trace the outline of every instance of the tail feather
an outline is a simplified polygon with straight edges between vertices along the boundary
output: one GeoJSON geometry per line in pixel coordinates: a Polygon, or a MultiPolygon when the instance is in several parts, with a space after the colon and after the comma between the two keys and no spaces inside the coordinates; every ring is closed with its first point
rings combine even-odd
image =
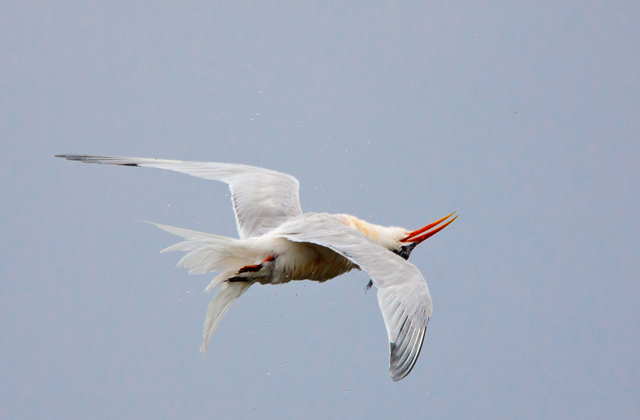
{"type": "Polygon", "coordinates": [[[234,260],[233,255],[227,250],[221,249],[217,249],[217,247],[208,244],[204,244],[194,249],[181,258],[177,265],[179,267],[184,267],[189,269],[189,274],[203,274],[207,272],[215,271],[229,268],[237,265],[228,260],[234,260]]]}
{"type": "Polygon", "coordinates": [[[203,333],[203,339],[200,351],[206,354],[207,348],[213,334],[217,328],[222,318],[237,299],[250,287],[252,283],[238,282],[229,283],[224,281],[218,288],[218,292],[211,301],[209,305],[205,321],[203,333]]]}
{"type": "Polygon", "coordinates": [[[249,278],[246,282],[225,282],[243,267],[253,264],[260,260],[260,256],[246,246],[245,241],[174,227],[152,223],[163,230],[186,239],[161,251],[162,252],[180,251],[187,252],[178,263],[178,267],[187,267],[190,274],[201,274],[214,271],[223,271],[214,278],[204,291],[209,292],[217,288],[217,293],[210,302],[204,325],[202,345],[200,351],[205,353],[210,340],[221,320],[229,309],[235,302],[253,283],[249,278]]]}
{"type": "Polygon", "coordinates": [[[178,236],[180,236],[188,240],[204,240],[211,239],[217,241],[235,241],[235,239],[217,235],[196,231],[181,228],[159,224],[158,223],[148,222],[156,226],[161,229],[178,236]]]}
{"type": "Polygon", "coordinates": [[[189,274],[202,274],[214,271],[235,271],[248,264],[254,264],[260,257],[246,247],[241,240],[185,229],[152,223],[158,227],[170,233],[180,236],[186,240],[165,248],[161,252],[183,251],[187,253],[178,262],[177,266],[189,269],[189,274]]]}
{"type": "Polygon", "coordinates": [[[200,247],[200,243],[195,241],[183,241],[170,246],[160,251],[160,253],[164,253],[178,251],[188,252],[200,247]]]}
{"type": "Polygon", "coordinates": [[[218,287],[223,282],[234,275],[234,271],[225,271],[220,274],[213,279],[212,280],[209,285],[205,288],[205,292],[208,293],[212,291],[218,287]]]}

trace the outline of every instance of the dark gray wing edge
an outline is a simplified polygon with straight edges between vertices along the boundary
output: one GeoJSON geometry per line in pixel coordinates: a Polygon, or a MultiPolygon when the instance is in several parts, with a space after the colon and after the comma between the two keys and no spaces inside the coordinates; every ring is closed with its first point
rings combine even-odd
{"type": "Polygon", "coordinates": [[[422,348],[427,327],[419,328],[415,328],[410,320],[406,317],[395,342],[390,343],[390,360],[389,373],[393,381],[396,382],[407,376],[412,370],[420,354],[422,348]]]}

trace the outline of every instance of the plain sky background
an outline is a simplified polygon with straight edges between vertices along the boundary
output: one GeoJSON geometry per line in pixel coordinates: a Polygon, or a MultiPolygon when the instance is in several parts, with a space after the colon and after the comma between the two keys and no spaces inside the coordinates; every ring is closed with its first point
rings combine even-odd
{"type": "Polygon", "coordinates": [[[334,418],[401,419],[640,419],[640,176],[640,3],[585,1],[263,2],[163,1],[5,1],[0,6],[0,224],[0,417],[4,419],[321,419],[334,418]],[[245,163],[289,173],[300,179],[302,210],[351,213],[376,223],[415,229],[456,210],[460,219],[414,251],[410,260],[424,272],[435,306],[420,359],[409,377],[395,384],[388,377],[388,342],[374,293],[363,293],[368,277],[357,271],[328,282],[253,287],[227,314],[213,338],[205,363],[198,351],[203,320],[211,296],[201,293],[213,275],[191,276],[175,266],[181,254],[157,252],[178,240],[140,219],[236,237],[235,224],[226,185],[160,170],[87,165],[52,158],[61,152],[245,163]]]}

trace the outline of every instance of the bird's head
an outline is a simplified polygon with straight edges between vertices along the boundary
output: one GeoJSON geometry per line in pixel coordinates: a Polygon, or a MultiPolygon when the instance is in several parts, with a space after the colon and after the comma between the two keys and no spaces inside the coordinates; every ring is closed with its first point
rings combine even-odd
{"type": "Polygon", "coordinates": [[[388,228],[388,238],[385,238],[384,245],[390,250],[405,259],[408,259],[413,249],[419,244],[430,237],[434,235],[449,225],[458,217],[457,215],[451,219],[447,221],[455,212],[447,216],[425,226],[417,230],[412,231],[402,228],[388,228]],[[446,223],[440,224],[446,221],[446,223]]]}

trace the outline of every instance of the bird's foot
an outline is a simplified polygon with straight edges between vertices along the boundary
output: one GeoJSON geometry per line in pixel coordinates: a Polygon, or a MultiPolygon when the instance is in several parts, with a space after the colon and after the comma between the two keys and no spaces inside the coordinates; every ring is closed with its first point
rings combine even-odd
{"type": "Polygon", "coordinates": [[[372,280],[371,279],[367,285],[366,284],[365,290],[365,294],[372,288],[373,284],[372,280]]]}
{"type": "Polygon", "coordinates": [[[235,282],[247,282],[251,279],[248,277],[243,277],[235,276],[225,280],[228,282],[234,283],[235,282]]]}

